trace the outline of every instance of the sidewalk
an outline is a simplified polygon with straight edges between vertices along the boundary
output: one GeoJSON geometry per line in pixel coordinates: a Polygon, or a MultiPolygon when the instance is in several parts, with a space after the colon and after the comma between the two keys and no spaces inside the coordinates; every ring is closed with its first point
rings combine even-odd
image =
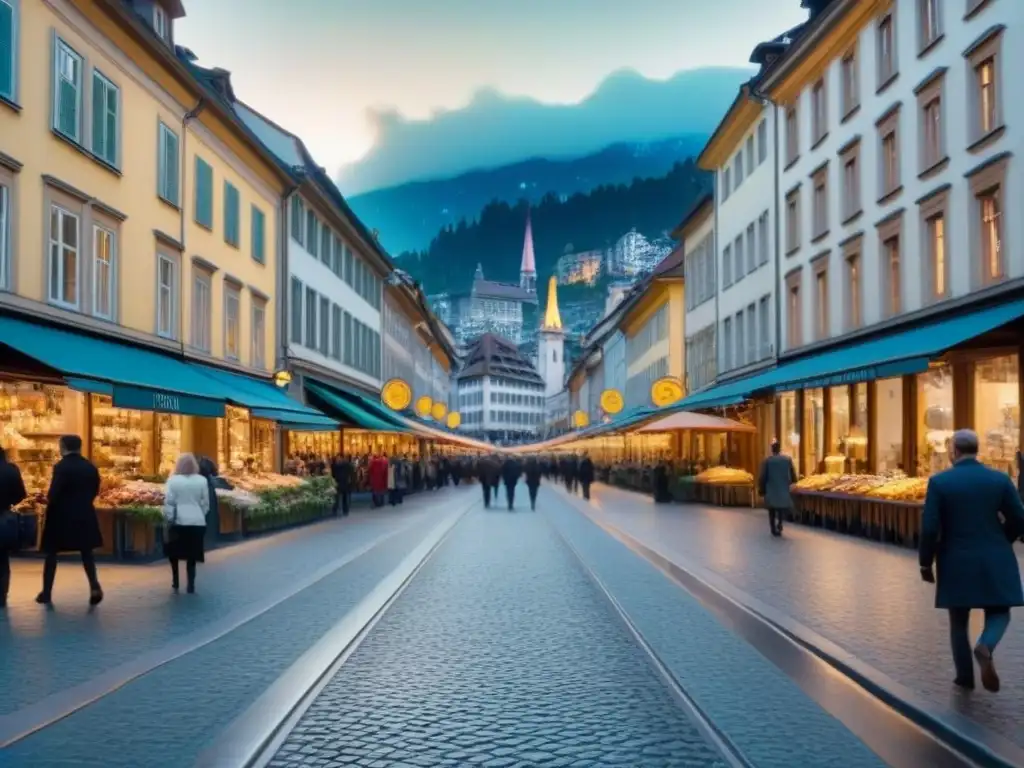
{"type": "MultiPolygon", "coordinates": [[[[682,568],[692,565],[715,573],[737,589],[789,617],[910,690],[937,709],[952,709],[1024,747],[1024,627],[1014,623],[996,653],[1004,684],[1001,693],[991,695],[980,688],[968,695],[953,690],[946,613],[933,608],[934,588],[919,580],[916,552],[796,525],[788,525],[781,540],[770,537],[766,512],[693,505],[655,505],[649,497],[598,484],[592,490],[591,512],[596,521],[610,524],[682,568]]],[[[980,631],[981,615],[972,616],[972,632],[980,631]]]]}

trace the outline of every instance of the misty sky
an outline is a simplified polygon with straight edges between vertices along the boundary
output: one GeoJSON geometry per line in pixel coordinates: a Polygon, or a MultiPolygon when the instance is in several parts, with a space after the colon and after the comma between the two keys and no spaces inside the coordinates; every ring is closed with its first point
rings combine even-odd
{"type": "Polygon", "coordinates": [[[393,110],[409,119],[427,119],[436,111],[463,107],[477,90],[490,86],[508,95],[529,96],[550,103],[574,103],[587,96],[608,73],[630,67],[650,78],[666,78],[681,70],[707,66],[744,66],[754,45],[806,19],[798,0],[244,0],[185,0],[187,15],[176,28],[177,42],[193,49],[202,65],[230,69],[237,96],[303,138],[319,162],[332,171],[363,156],[375,142],[374,113],[393,110]]]}

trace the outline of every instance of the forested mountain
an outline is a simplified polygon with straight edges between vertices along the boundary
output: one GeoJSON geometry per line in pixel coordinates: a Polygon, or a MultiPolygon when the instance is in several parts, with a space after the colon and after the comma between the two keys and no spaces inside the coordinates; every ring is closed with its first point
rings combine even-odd
{"type": "MultiPolygon", "coordinates": [[[[586,193],[578,193],[564,199],[550,192],[531,207],[531,213],[539,284],[543,284],[568,246],[577,251],[608,247],[633,228],[650,239],[664,236],[678,223],[700,195],[710,189],[710,176],[698,169],[692,158],[677,163],[663,176],[635,179],[629,184],[601,185],[586,193]]],[[[523,199],[514,204],[496,200],[487,204],[475,220],[460,219],[457,224],[442,227],[426,250],[402,253],[398,258],[399,265],[422,283],[427,293],[466,290],[471,282],[477,264],[482,263],[486,277],[493,280],[518,282],[528,201],[523,199]]]]}

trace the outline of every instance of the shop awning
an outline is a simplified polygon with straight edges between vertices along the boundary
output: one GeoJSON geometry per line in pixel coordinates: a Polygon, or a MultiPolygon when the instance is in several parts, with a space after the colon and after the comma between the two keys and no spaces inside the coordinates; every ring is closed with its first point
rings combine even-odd
{"type": "Polygon", "coordinates": [[[320,423],[337,424],[320,412],[303,404],[292,398],[284,391],[270,382],[237,373],[226,371],[197,363],[191,364],[222,387],[222,397],[231,404],[248,409],[258,418],[265,418],[281,423],[320,423]]]}
{"type": "Polygon", "coordinates": [[[659,433],[685,430],[703,432],[738,432],[753,433],[757,431],[755,426],[733,420],[711,415],[681,411],[664,417],[645,425],[637,431],[641,433],[659,433]]]}
{"type": "Polygon", "coordinates": [[[278,422],[282,427],[293,430],[314,431],[333,431],[339,429],[339,421],[324,415],[317,415],[270,409],[259,409],[255,408],[250,411],[253,418],[264,419],[278,422]]]}
{"type": "Polygon", "coordinates": [[[307,392],[315,399],[316,403],[341,420],[356,427],[373,431],[389,432],[402,431],[392,423],[386,422],[356,403],[324,386],[308,381],[305,385],[307,392]]]}
{"type": "Polygon", "coordinates": [[[9,347],[59,373],[69,385],[77,389],[111,396],[116,407],[214,417],[224,416],[224,402],[220,387],[196,368],[179,358],[134,346],[0,315],[0,343],[9,347]]]}

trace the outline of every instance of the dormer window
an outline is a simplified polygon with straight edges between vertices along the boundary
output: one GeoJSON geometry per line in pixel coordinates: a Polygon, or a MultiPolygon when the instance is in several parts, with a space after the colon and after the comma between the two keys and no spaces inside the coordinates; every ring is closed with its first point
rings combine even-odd
{"type": "Polygon", "coordinates": [[[168,40],[168,31],[169,23],[167,14],[164,8],[157,3],[153,3],[153,24],[154,30],[159,37],[164,40],[168,40]]]}

